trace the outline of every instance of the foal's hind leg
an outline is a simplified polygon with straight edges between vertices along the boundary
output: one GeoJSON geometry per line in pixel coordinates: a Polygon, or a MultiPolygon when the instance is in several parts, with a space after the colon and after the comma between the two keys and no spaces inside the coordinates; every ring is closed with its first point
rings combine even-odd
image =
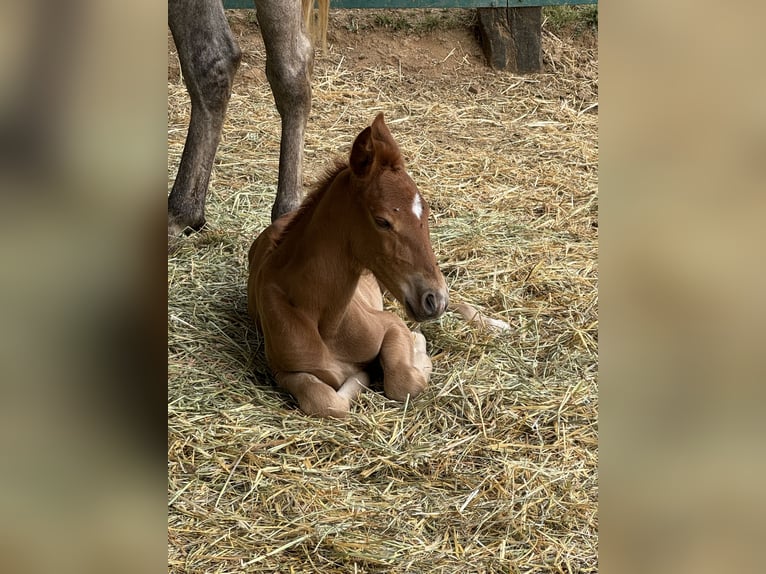
{"type": "Polygon", "coordinates": [[[348,378],[337,391],[313,375],[304,372],[302,373],[280,373],[275,376],[280,387],[289,391],[297,400],[301,410],[308,415],[323,417],[343,418],[348,415],[351,401],[355,399],[364,388],[369,386],[369,376],[364,372],[360,372],[348,378]]]}
{"type": "Polygon", "coordinates": [[[168,235],[175,236],[186,228],[198,230],[205,225],[205,200],[212,166],[219,140],[234,77],[240,61],[241,52],[229,28],[220,0],[168,0],[168,20],[177,49],[184,78],[191,100],[191,117],[187,137],[177,175],[168,200],[168,235]]]}
{"type": "Polygon", "coordinates": [[[300,206],[302,196],[302,166],[305,129],[311,106],[311,78],[313,63],[313,47],[304,29],[300,1],[291,1],[256,0],[257,15],[267,54],[266,72],[281,120],[281,139],[277,195],[272,210],[272,221],[300,206]]]}

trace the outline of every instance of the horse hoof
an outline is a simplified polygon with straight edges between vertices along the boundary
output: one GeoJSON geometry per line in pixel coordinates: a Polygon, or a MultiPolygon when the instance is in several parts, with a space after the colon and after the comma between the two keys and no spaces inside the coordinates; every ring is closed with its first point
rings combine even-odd
{"type": "Polygon", "coordinates": [[[384,380],[384,394],[389,398],[401,402],[405,402],[408,398],[413,399],[423,392],[428,387],[428,380],[424,373],[416,367],[411,367],[406,381],[393,382],[384,380]]]}
{"type": "Polygon", "coordinates": [[[344,418],[349,415],[350,407],[350,401],[345,397],[340,395],[328,385],[325,391],[299,401],[300,408],[306,415],[322,418],[344,418]]]}

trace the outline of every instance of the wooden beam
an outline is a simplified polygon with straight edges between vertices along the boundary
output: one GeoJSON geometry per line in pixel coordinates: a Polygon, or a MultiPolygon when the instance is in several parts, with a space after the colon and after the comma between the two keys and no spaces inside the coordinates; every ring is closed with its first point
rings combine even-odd
{"type": "MultiPolygon", "coordinates": [[[[426,8],[479,8],[483,7],[506,8],[540,6],[597,4],[597,0],[331,0],[331,9],[355,9],[368,8],[372,9],[399,8],[421,9],[426,8]]],[[[254,0],[223,0],[224,8],[231,9],[254,8],[254,0]]]]}
{"type": "Polygon", "coordinates": [[[541,35],[542,13],[541,7],[527,7],[525,8],[478,8],[478,14],[482,45],[487,62],[492,68],[520,73],[533,73],[541,71],[542,67],[541,35]]]}

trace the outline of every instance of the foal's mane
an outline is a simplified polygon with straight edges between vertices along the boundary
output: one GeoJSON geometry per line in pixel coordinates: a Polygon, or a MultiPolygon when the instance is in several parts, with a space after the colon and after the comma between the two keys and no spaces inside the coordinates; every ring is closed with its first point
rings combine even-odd
{"type": "Polygon", "coordinates": [[[285,227],[279,237],[277,243],[297,225],[297,223],[312,213],[338,175],[343,171],[349,167],[348,162],[339,158],[336,158],[333,165],[327,168],[324,174],[311,192],[306,196],[290,221],[285,227]]]}

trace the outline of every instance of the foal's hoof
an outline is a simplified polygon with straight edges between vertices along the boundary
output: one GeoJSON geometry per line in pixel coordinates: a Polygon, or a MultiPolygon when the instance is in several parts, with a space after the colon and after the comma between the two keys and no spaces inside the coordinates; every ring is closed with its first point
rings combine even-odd
{"type": "Polygon", "coordinates": [[[426,340],[424,335],[419,331],[412,331],[414,349],[416,353],[420,352],[421,353],[426,353],[426,340]]]}
{"type": "Polygon", "coordinates": [[[305,414],[321,418],[334,418],[341,419],[347,417],[350,411],[350,402],[346,399],[342,397],[338,397],[338,399],[331,404],[319,405],[313,405],[305,407],[301,404],[301,409],[305,414]]]}
{"type": "Polygon", "coordinates": [[[415,367],[411,367],[405,380],[395,381],[390,378],[384,381],[384,392],[387,397],[398,402],[405,402],[408,398],[413,399],[423,392],[427,387],[427,379],[422,371],[415,367]]]}
{"type": "Polygon", "coordinates": [[[299,398],[299,407],[305,414],[322,418],[344,418],[349,414],[350,408],[350,403],[349,399],[339,394],[333,389],[327,385],[322,384],[314,387],[311,395],[299,398]]]}
{"type": "Polygon", "coordinates": [[[419,332],[413,332],[414,345],[413,354],[413,366],[422,372],[428,381],[430,377],[433,367],[432,361],[426,350],[426,340],[423,334],[419,332]]]}

